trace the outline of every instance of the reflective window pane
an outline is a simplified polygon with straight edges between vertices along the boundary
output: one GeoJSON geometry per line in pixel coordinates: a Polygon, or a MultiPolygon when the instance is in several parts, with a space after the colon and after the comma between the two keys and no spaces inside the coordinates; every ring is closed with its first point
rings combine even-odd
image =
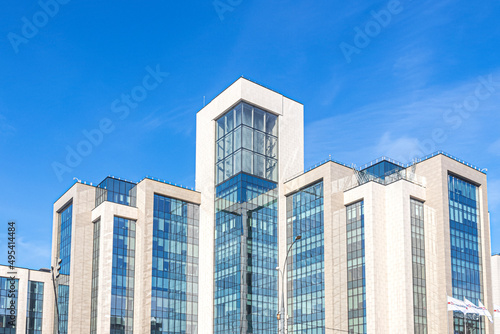
{"type": "Polygon", "coordinates": [[[225,149],[224,149],[226,157],[232,153],[233,151],[233,137],[231,133],[229,133],[229,134],[225,136],[224,141],[225,149]]]}
{"type": "Polygon", "coordinates": [[[252,174],[253,172],[253,156],[252,152],[245,150],[243,150],[242,153],[242,171],[248,173],[252,174]]]}
{"type": "Polygon", "coordinates": [[[235,127],[237,127],[241,124],[242,112],[242,104],[240,104],[234,109],[235,121],[235,127]]]}
{"type": "Polygon", "coordinates": [[[263,154],[265,153],[265,137],[264,133],[258,131],[254,131],[254,151],[258,153],[263,154]]]}
{"type": "Polygon", "coordinates": [[[251,127],[253,126],[252,119],[252,107],[246,104],[243,104],[243,109],[242,116],[243,124],[251,127]]]}
{"type": "Polygon", "coordinates": [[[234,136],[233,149],[235,151],[241,148],[241,127],[238,127],[234,132],[234,136]]]}
{"type": "Polygon", "coordinates": [[[271,136],[267,135],[269,136],[266,136],[266,153],[265,151],[266,156],[273,158],[277,158],[277,140],[275,137],[271,136]]]}
{"type": "Polygon", "coordinates": [[[233,158],[234,160],[234,165],[233,174],[237,174],[237,173],[241,172],[241,151],[239,151],[235,153],[233,158]]]}
{"type": "Polygon", "coordinates": [[[233,111],[231,110],[225,115],[226,121],[226,133],[228,133],[233,130],[234,126],[234,124],[233,111]]]}
{"type": "Polygon", "coordinates": [[[216,153],[217,161],[223,160],[224,158],[224,141],[223,139],[219,139],[221,140],[217,141],[216,148],[216,153]]]}
{"type": "Polygon", "coordinates": [[[277,182],[278,176],[277,164],[277,160],[268,158],[267,160],[266,158],[266,178],[271,180],[277,182]]]}
{"type": "Polygon", "coordinates": [[[216,173],[217,183],[224,181],[224,162],[222,161],[216,165],[216,173]]]}
{"type": "Polygon", "coordinates": [[[230,178],[233,174],[233,161],[232,163],[233,158],[234,157],[230,156],[225,159],[225,167],[224,165],[225,173],[225,177],[226,179],[230,178]]]}
{"type": "Polygon", "coordinates": [[[223,117],[217,121],[217,127],[216,125],[217,133],[217,139],[219,139],[223,137],[225,132],[225,118],[223,117]]]}
{"type": "Polygon", "coordinates": [[[265,131],[264,126],[264,113],[263,111],[256,108],[254,108],[254,128],[256,129],[264,132],[265,131]]]}
{"type": "Polygon", "coordinates": [[[254,175],[264,178],[265,176],[264,169],[265,171],[265,159],[263,156],[256,154],[254,156],[254,175]]]}
{"type": "Polygon", "coordinates": [[[267,113],[266,116],[266,132],[275,136],[277,136],[277,116],[273,115],[274,114],[267,113]]]}
{"type": "Polygon", "coordinates": [[[253,130],[247,127],[243,127],[242,130],[242,144],[243,148],[245,148],[251,150],[253,149],[253,130]]]}

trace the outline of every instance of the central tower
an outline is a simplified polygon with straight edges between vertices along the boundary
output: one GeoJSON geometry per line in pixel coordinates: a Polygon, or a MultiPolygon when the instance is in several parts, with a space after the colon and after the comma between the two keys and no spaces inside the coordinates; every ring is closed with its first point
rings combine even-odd
{"type": "Polygon", "coordinates": [[[197,113],[196,187],[202,194],[202,203],[200,209],[200,287],[199,320],[203,333],[273,333],[277,327],[276,315],[278,308],[278,254],[284,255],[279,264],[283,263],[286,244],[286,215],[282,184],[289,178],[303,172],[303,105],[244,78],[240,78],[197,113]]]}

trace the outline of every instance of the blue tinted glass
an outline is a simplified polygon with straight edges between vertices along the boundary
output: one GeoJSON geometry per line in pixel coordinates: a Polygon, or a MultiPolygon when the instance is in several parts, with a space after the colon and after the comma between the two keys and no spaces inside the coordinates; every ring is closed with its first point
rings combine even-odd
{"type": "MultiPolygon", "coordinates": [[[[59,284],[57,291],[57,300],[59,312],[59,316],[58,320],[59,326],[59,334],[68,334],[68,322],[69,300],[69,285],[63,284],[59,284]]],[[[56,313],[56,322],[57,320],[57,311],[56,313]]]]}
{"type": "Polygon", "coordinates": [[[18,307],[18,295],[19,281],[16,279],[12,280],[6,277],[0,277],[0,333],[4,334],[16,334],[16,332],[18,317],[17,311],[18,307]]]}
{"type": "Polygon", "coordinates": [[[219,162],[216,167],[216,184],[219,184],[243,171],[250,174],[272,181],[277,182],[278,178],[278,169],[276,168],[278,155],[277,144],[277,117],[269,113],[254,107],[246,103],[240,103],[235,110],[232,110],[220,117],[217,121],[216,159],[219,162]],[[240,125],[240,117],[241,111],[243,114],[243,125],[240,125]],[[219,129],[225,124],[224,130],[219,129]]]}
{"type": "Polygon", "coordinates": [[[136,185],[137,184],[122,180],[120,180],[110,177],[108,177],[98,185],[96,189],[96,207],[105,201],[108,201],[129,206],[136,207],[136,185]]]}
{"type": "Polygon", "coordinates": [[[247,333],[275,333],[276,329],[277,291],[276,279],[277,253],[277,184],[272,182],[249,175],[240,173],[216,187],[216,212],[215,217],[216,223],[215,240],[214,333],[239,333],[243,331],[247,333]]]}
{"type": "Polygon", "coordinates": [[[113,250],[112,273],[112,282],[110,332],[112,334],[133,334],[134,292],[135,266],[135,221],[129,220],[115,216],[113,228],[113,250]]]}
{"type": "Polygon", "coordinates": [[[349,333],[367,333],[366,322],[366,296],[365,253],[364,220],[364,202],[362,201],[350,205],[346,207],[347,217],[347,265],[348,303],[348,307],[349,333]]]}
{"type": "MultiPolygon", "coordinates": [[[[483,292],[481,284],[481,277],[482,273],[481,268],[479,214],[479,204],[477,200],[478,187],[466,181],[449,174],[448,182],[449,196],[450,228],[450,238],[452,269],[452,275],[453,297],[462,300],[465,298],[477,305],[478,301],[483,301],[483,292]]],[[[484,319],[477,320],[467,319],[467,330],[476,333],[485,333],[484,319]]],[[[454,318],[454,325],[455,331],[464,332],[464,327],[463,316],[455,311],[454,318]]]]}
{"type": "Polygon", "coordinates": [[[72,226],[72,203],[65,209],[60,214],[60,224],[59,247],[59,258],[62,260],[60,273],[64,275],[70,275],[71,244],[72,226]]]}
{"type": "Polygon", "coordinates": [[[30,334],[42,334],[43,305],[43,296],[44,282],[28,281],[28,295],[27,302],[26,325],[26,332],[30,334]]]}
{"type": "Polygon", "coordinates": [[[151,309],[151,334],[170,333],[178,333],[182,334],[197,333],[197,313],[198,307],[197,302],[198,286],[197,282],[198,266],[198,233],[199,209],[197,205],[155,194],[154,199],[153,240],[153,263],[151,309]]]}
{"type": "Polygon", "coordinates": [[[287,260],[288,298],[288,328],[291,333],[325,333],[325,290],[324,263],[324,230],[323,181],[306,188],[287,198],[287,249],[289,249],[293,241],[300,235],[301,239],[296,241],[287,260]]]}

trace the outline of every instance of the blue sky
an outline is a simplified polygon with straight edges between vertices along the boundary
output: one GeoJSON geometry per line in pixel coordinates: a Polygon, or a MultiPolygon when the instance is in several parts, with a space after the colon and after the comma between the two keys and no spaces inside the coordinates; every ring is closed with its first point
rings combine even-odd
{"type": "MultiPolygon", "coordinates": [[[[203,97],[208,101],[242,75],[305,104],[305,165],[310,166],[329,157],[358,166],[384,155],[405,162],[419,154],[423,155],[442,150],[488,170],[492,239],[492,252],[500,252],[500,123],[500,24],[500,2],[489,0],[479,3],[467,1],[369,1],[345,3],[328,1],[250,1],[246,0],[117,2],[59,0],[56,8],[53,1],[20,1],[8,3],[0,15],[0,180],[2,187],[0,194],[0,248],[5,250],[7,220],[17,221],[18,266],[38,268],[50,266],[52,203],[72,185],[74,177],[97,184],[109,174],[136,181],[147,175],[194,187],[195,159],[195,114],[203,105],[203,97]],[[67,160],[68,151],[79,149],[86,154],[80,159],[67,160]],[[90,148],[82,144],[89,133],[96,135],[90,148]],[[137,100],[125,102],[126,95],[134,95],[137,100]]],[[[0,263],[6,263],[6,255],[0,255],[0,263]]]]}

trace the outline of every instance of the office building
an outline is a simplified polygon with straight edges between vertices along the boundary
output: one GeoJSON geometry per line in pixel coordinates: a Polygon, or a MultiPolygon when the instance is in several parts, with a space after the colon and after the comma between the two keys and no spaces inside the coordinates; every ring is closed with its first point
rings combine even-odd
{"type": "MultiPolygon", "coordinates": [[[[110,177],[96,185],[77,182],[54,203],[52,265],[61,260],[61,274],[56,281],[58,312],[52,314],[60,333],[196,333],[209,334],[232,333],[336,333],[464,333],[464,318],[447,310],[447,296],[481,302],[492,311],[494,286],[491,279],[490,236],[485,173],[480,169],[440,151],[406,165],[385,157],[358,168],[331,159],[304,171],[304,109],[302,104],[241,77],[196,114],[196,191],[150,178],[132,182],[110,177]]],[[[482,318],[467,321],[468,332],[492,334],[493,326],[482,318]]]]}
{"type": "Polygon", "coordinates": [[[33,270],[24,268],[17,268],[12,269],[8,266],[0,265],[0,333],[5,334],[38,334],[51,333],[53,326],[54,304],[55,306],[54,293],[50,269],[33,270]]]}

